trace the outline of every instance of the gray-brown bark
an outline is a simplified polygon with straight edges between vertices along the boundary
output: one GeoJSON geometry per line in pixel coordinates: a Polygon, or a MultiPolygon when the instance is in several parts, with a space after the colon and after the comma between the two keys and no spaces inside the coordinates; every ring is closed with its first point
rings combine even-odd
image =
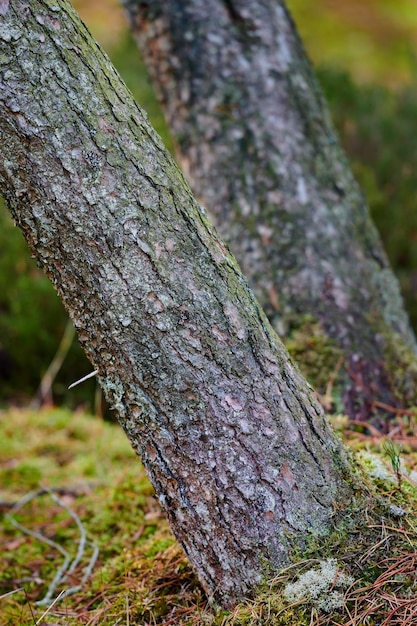
{"type": "Polygon", "coordinates": [[[328,427],[321,410],[257,304],[233,258],[224,247],[143,113],[66,1],[35,0],[31,1],[0,2],[0,187],[33,252],[60,294],[73,320],[80,339],[130,441],[142,459],[169,520],[206,590],[226,605],[251,590],[260,580],[264,567],[278,568],[288,561],[290,547],[302,547],[308,537],[324,534],[333,524],[333,507],[350,502],[355,487],[343,449],[328,427]]]}
{"type": "MultiPolygon", "coordinates": [[[[405,313],[396,280],[391,271],[365,203],[338,144],[313,72],[282,0],[157,0],[150,3],[137,0],[123,0],[171,129],[178,143],[178,158],[197,197],[207,208],[223,238],[227,241],[275,329],[285,340],[297,328],[297,337],[305,337],[296,350],[301,365],[312,359],[308,334],[312,328],[320,335],[320,344],[334,344],[332,372],[340,354],[344,357],[343,379],[340,386],[346,411],[353,417],[366,419],[380,411],[379,402],[395,406],[416,401],[416,365],[406,368],[414,359],[415,341],[405,313]],[[314,321],[304,322],[307,313],[314,321]],[[395,375],[400,363],[401,375],[395,375]]],[[[321,364],[324,356],[316,355],[321,364]]]]}

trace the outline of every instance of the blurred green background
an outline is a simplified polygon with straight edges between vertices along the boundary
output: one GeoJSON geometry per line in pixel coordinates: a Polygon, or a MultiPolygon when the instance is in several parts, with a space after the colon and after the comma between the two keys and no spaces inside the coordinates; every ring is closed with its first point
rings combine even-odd
{"type": "MultiPolygon", "coordinates": [[[[412,0],[287,0],[308,52],[314,63],[340,137],[351,161],[354,172],[368,199],[372,215],[379,229],[392,264],[400,280],[406,305],[415,329],[417,324],[417,156],[414,133],[417,129],[417,1],[412,0]]],[[[19,230],[15,228],[4,205],[0,202],[0,406],[12,402],[22,405],[32,398],[59,345],[67,324],[66,314],[48,281],[31,258],[19,230]]],[[[75,0],[73,4],[98,41],[103,45],[138,101],[147,111],[154,126],[171,149],[169,134],[117,0],[75,0]]],[[[67,385],[92,370],[75,339],[53,384],[51,400],[74,407],[82,404],[91,409],[94,403],[95,381],[89,381],[68,393],[67,385]]]]}

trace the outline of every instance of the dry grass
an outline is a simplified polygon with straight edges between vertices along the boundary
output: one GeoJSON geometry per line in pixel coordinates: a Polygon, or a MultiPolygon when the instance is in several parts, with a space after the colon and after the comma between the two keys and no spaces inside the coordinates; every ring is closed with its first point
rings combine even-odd
{"type": "Polygon", "coordinates": [[[417,564],[417,552],[413,551],[394,557],[387,557],[378,565],[382,572],[373,583],[364,588],[354,589],[347,595],[346,601],[348,606],[352,603],[353,609],[349,611],[349,621],[345,622],[345,626],[358,626],[376,615],[380,615],[380,626],[412,626],[417,624],[417,584],[412,585],[414,598],[410,596],[410,591],[403,595],[403,589],[407,581],[416,578],[417,564]]]}

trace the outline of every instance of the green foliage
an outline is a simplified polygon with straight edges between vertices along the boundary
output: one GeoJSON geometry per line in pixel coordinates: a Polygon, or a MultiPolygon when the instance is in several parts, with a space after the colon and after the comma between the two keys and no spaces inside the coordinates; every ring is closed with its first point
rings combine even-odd
{"type": "Polygon", "coordinates": [[[335,68],[344,68],[361,82],[376,82],[393,86],[398,86],[407,82],[411,84],[415,80],[416,65],[415,29],[417,22],[415,0],[348,0],[344,2],[335,2],[327,0],[287,0],[287,5],[294,17],[300,34],[305,45],[315,64],[331,64],[335,68]]]}
{"type": "Polygon", "coordinates": [[[388,439],[385,443],[383,447],[384,450],[391,462],[392,468],[395,474],[399,474],[401,469],[401,447],[394,443],[392,439],[388,439]]]}
{"type": "MultiPolygon", "coordinates": [[[[0,388],[0,404],[11,398],[22,400],[33,395],[39,384],[42,375],[46,370],[56,351],[66,324],[67,316],[49,281],[37,267],[28,250],[20,230],[15,226],[0,198],[0,388]]],[[[75,341],[55,387],[56,396],[62,399],[66,392],[66,387],[89,367],[79,346],[75,341]]],[[[78,398],[75,393],[72,398],[78,398]]]]}
{"type": "Polygon", "coordinates": [[[390,460],[392,468],[396,476],[397,480],[398,488],[401,489],[402,478],[401,465],[401,447],[394,443],[392,439],[388,439],[384,444],[383,448],[390,460]]]}

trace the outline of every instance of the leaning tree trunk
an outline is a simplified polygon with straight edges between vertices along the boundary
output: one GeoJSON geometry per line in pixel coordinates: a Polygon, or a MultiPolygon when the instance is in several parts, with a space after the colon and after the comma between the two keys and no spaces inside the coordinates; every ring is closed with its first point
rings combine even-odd
{"type": "Polygon", "coordinates": [[[338,361],[344,360],[340,385],[346,412],[362,420],[391,408],[416,403],[415,343],[397,286],[361,193],[342,154],[311,67],[282,0],[156,0],[151,3],[134,0],[122,0],[177,144],[178,156],[194,193],[214,218],[215,224],[230,246],[275,329],[281,334],[315,383],[326,386],[338,361]]]}
{"type": "Polygon", "coordinates": [[[206,590],[225,605],[248,592],[260,581],[264,568],[278,568],[289,561],[290,549],[304,547],[307,537],[322,535],[334,525],[334,511],[347,506],[356,487],[343,449],[328,426],[305,381],[292,364],[249,289],[235,261],[218,238],[166,150],[110,64],[65,0],[37,0],[31,1],[0,2],[0,80],[0,187],[36,258],[51,279],[71,315],[81,341],[131,443],[141,457],[173,529],[206,590]]]}

